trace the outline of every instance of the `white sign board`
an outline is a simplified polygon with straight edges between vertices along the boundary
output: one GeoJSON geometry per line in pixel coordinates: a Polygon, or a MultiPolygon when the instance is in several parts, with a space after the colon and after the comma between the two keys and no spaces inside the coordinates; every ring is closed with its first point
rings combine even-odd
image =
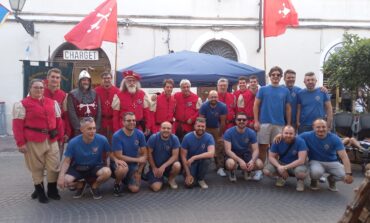
{"type": "Polygon", "coordinates": [[[98,51],[79,50],[64,50],[63,53],[63,59],[66,60],[99,60],[99,55],[98,51]]]}

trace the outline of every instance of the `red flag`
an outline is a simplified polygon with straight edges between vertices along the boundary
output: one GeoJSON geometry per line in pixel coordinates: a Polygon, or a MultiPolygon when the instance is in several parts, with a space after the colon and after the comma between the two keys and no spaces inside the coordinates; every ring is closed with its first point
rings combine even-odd
{"type": "Polygon", "coordinates": [[[93,49],[100,48],[103,41],[113,42],[117,42],[117,4],[116,0],[106,0],[93,11],[78,24],[68,33],[64,37],[66,41],[72,43],[80,49],[93,49]]]}
{"type": "Polygon", "coordinates": [[[277,36],[285,33],[286,27],[289,26],[299,26],[298,20],[298,16],[290,0],[265,0],[264,9],[264,36],[266,37],[277,36]]]}

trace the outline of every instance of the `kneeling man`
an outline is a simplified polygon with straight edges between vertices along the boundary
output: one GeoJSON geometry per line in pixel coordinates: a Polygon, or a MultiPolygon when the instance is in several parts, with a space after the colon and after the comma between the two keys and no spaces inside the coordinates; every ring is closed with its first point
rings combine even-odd
{"type": "Polygon", "coordinates": [[[297,179],[296,191],[304,191],[304,180],[307,174],[307,169],[305,165],[305,161],[307,157],[307,146],[304,140],[298,136],[295,136],[295,130],[292,126],[288,125],[283,128],[282,135],[282,139],[277,143],[273,143],[269,151],[269,157],[268,155],[269,162],[264,170],[264,174],[271,177],[278,176],[275,186],[281,187],[285,185],[286,179],[290,176],[295,176],[297,179]]]}
{"type": "Polygon", "coordinates": [[[114,196],[121,196],[121,182],[128,186],[128,188],[131,192],[135,193],[139,191],[141,183],[141,175],[147,160],[147,154],[145,137],[142,131],[136,128],[136,118],[134,113],[130,112],[125,112],[123,116],[122,122],[124,127],[115,132],[112,138],[112,150],[113,154],[111,157],[111,161],[110,166],[113,174],[112,175],[115,180],[113,191],[114,196]]]}
{"type": "MultiPolygon", "coordinates": [[[[224,135],[224,140],[225,152],[227,156],[226,165],[227,170],[229,170],[229,180],[234,183],[237,179],[235,173],[238,167],[244,172],[244,176],[245,180],[251,179],[251,172],[255,170],[260,170],[264,167],[262,162],[259,158],[258,160],[259,152],[257,141],[256,138],[256,133],[252,130],[246,127],[247,117],[245,113],[239,112],[236,116],[235,121],[237,125],[227,130],[224,135]]],[[[255,180],[259,180],[261,178],[255,178],[255,180]]]]}
{"type": "Polygon", "coordinates": [[[351,165],[343,144],[338,136],[328,131],[327,122],[322,119],[316,119],[313,123],[313,131],[305,132],[299,135],[305,140],[309,150],[308,155],[310,167],[311,185],[312,190],[319,190],[318,180],[323,176],[324,172],[329,174],[328,178],[329,190],[333,191],[337,191],[336,185],[336,181],[341,181],[342,179],[345,183],[350,184],[353,182],[351,167],[351,165]],[[338,159],[338,155],[342,162],[343,166],[338,159]]]}
{"type": "Polygon", "coordinates": [[[185,135],[181,145],[181,158],[183,165],[185,173],[185,186],[190,187],[194,186],[196,181],[203,190],[209,188],[204,179],[209,167],[210,163],[210,159],[214,157],[215,149],[215,143],[213,138],[211,134],[205,132],[206,127],[206,123],[204,118],[196,118],[196,121],[194,127],[195,131],[190,132],[185,135]]]}
{"type": "Polygon", "coordinates": [[[160,132],[152,135],[149,139],[147,144],[148,146],[148,160],[150,165],[150,169],[147,176],[150,186],[153,191],[158,191],[162,188],[164,177],[168,177],[168,183],[172,189],[176,189],[179,187],[176,183],[175,178],[181,170],[181,165],[178,160],[180,143],[178,137],[170,132],[172,132],[172,127],[171,123],[166,121],[161,124],[160,128],[160,132]]]}
{"type": "Polygon", "coordinates": [[[80,122],[80,130],[82,134],[72,139],[68,144],[63,163],[58,178],[58,186],[63,189],[65,187],[75,186],[77,180],[76,189],[77,188],[74,198],[79,198],[83,196],[86,184],[85,182],[94,179],[90,189],[94,199],[100,199],[102,196],[99,190],[99,186],[111,177],[111,172],[109,168],[105,166],[107,160],[103,160],[104,153],[109,153],[110,149],[109,144],[106,138],[100,134],[96,134],[96,127],[94,119],[91,117],[85,117],[80,122]],[[85,179],[85,181],[78,181],[78,180],[85,179]]]}

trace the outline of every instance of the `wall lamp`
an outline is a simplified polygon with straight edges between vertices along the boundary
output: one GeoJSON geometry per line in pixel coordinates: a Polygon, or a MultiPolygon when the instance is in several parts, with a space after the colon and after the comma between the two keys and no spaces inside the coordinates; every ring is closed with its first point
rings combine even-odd
{"type": "Polygon", "coordinates": [[[26,1],[27,0],[9,0],[10,5],[13,12],[14,12],[14,16],[17,22],[21,23],[24,28],[28,34],[34,37],[34,32],[35,34],[34,27],[34,23],[31,21],[24,20],[19,17],[18,15],[22,10],[26,1]]]}

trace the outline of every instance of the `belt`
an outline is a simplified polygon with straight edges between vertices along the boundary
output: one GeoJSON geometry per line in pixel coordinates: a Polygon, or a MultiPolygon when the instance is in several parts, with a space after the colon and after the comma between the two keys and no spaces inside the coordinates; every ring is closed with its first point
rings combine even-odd
{"type": "Polygon", "coordinates": [[[39,132],[45,134],[49,134],[50,130],[46,129],[34,128],[25,126],[27,127],[24,128],[34,131],[39,132]]]}

